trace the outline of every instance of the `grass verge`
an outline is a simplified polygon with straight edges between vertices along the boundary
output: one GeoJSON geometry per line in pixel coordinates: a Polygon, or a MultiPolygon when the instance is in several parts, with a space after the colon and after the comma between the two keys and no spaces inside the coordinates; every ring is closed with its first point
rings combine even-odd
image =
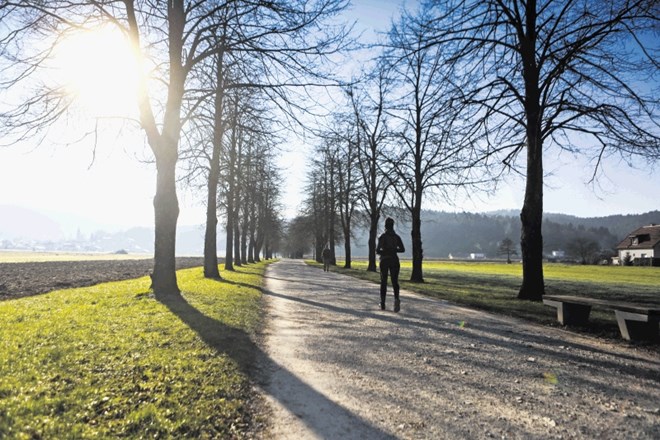
{"type": "Polygon", "coordinates": [[[224,281],[204,279],[201,267],[177,272],[183,300],[158,302],[149,293],[149,277],[82,288],[55,291],[48,294],[0,302],[0,438],[17,439],[55,438],[61,439],[108,438],[243,438],[250,423],[249,401],[252,396],[246,369],[252,349],[250,337],[259,325],[261,288],[266,262],[223,273],[224,281]]]}
{"type": "MultiPolygon", "coordinates": [[[[400,288],[459,304],[548,325],[559,325],[556,321],[556,310],[539,302],[521,301],[517,297],[522,278],[522,267],[518,264],[479,262],[428,261],[424,263],[424,273],[425,283],[409,283],[411,272],[411,260],[401,260],[400,288]]],[[[546,264],[544,267],[546,294],[587,295],[591,297],[660,305],[660,268],[645,267],[585,266],[556,264],[546,264]]],[[[589,325],[579,330],[615,339],[621,338],[614,313],[593,309],[589,325]]],[[[352,262],[352,269],[343,268],[344,261],[340,261],[331,270],[378,283],[380,279],[379,273],[366,271],[367,261],[358,260],[352,262]]],[[[322,266],[312,260],[308,264],[322,266]]]]}

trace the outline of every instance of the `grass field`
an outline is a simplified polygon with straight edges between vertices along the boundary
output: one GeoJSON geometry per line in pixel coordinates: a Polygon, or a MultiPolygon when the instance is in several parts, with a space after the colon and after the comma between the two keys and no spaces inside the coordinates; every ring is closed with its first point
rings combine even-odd
{"type": "MultiPolygon", "coordinates": [[[[481,262],[427,261],[423,267],[425,283],[410,283],[411,261],[403,260],[400,278],[402,288],[456,303],[511,316],[515,316],[546,324],[556,324],[556,310],[539,302],[520,301],[516,298],[522,278],[522,265],[516,264],[481,262]]],[[[591,297],[622,300],[660,305],[660,268],[644,267],[598,266],[553,264],[544,265],[546,294],[587,295],[591,297]]],[[[586,330],[617,338],[619,334],[613,312],[602,312],[595,309],[592,313],[590,326],[586,330]]],[[[352,269],[343,269],[343,260],[331,269],[375,282],[379,282],[379,274],[366,272],[367,262],[358,260],[352,262],[352,269]]]]}
{"type": "Polygon", "coordinates": [[[265,262],[229,272],[223,271],[224,282],[204,279],[201,268],[180,270],[178,276],[185,301],[159,302],[149,294],[149,277],[82,288],[56,291],[48,294],[0,302],[0,438],[22,439],[147,438],[241,438],[250,421],[247,407],[251,394],[246,372],[253,352],[249,337],[259,323],[261,289],[265,262]]]}

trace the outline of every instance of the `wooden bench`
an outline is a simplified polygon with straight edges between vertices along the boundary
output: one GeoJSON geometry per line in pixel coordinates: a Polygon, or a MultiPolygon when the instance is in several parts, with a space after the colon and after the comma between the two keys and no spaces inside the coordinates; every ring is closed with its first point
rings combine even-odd
{"type": "Polygon", "coordinates": [[[608,310],[614,310],[617,321],[622,337],[627,340],[649,340],[658,341],[658,331],[660,320],[660,306],[629,303],[618,301],[613,301],[583,297],[562,295],[543,295],[543,303],[556,308],[558,321],[564,325],[585,325],[588,321],[591,308],[595,307],[608,310]]]}

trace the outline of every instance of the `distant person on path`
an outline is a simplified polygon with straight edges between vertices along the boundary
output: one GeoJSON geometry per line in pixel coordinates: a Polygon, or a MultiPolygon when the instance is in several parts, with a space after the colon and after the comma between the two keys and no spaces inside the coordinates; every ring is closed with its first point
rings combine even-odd
{"type": "Polygon", "coordinates": [[[405,251],[403,243],[399,235],[394,232],[394,220],[388,217],[385,222],[385,232],[379,237],[377,246],[376,253],[380,255],[380,272],[381,276],[380,293],[380,306],[381,310],[385,310],[385,304],[387,287],[388,273],[390,274],[394,293],[394,312],[400,312],[399,285],[398,279],[400,268],[400,262],[397,254],[405,251]]]}
{"type": "Polygon", "coordinates": [[[330,250],[328,245],[326,245],[326,246],[322,253],[322,257],[324,266],[324,271],[329,273],[331,261],[331,250],[330,250]]]}

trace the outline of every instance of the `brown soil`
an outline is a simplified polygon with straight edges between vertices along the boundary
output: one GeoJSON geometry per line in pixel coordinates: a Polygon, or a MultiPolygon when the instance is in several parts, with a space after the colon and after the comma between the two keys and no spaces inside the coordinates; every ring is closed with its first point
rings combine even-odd
{"type": "MultiPolygon", "coordinates": [[[[153,269],[153,259],[128,259],[126,260],[79,261],[61,261],[17,263],[0,263],[0,300],[10,299],[44,293],[54,290],[89,286],[101,283],[136,278],[148,275],[153,269]]],[[[189,268],[203,265],[203,257],[178,257],[177,262],[177,269],[189,268]]]]}

